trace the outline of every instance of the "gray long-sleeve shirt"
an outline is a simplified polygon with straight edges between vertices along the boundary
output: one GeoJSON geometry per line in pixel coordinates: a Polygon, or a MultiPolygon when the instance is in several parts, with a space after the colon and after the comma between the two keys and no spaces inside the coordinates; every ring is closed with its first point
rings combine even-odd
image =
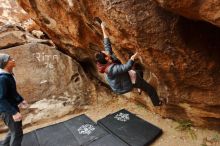
{"type": "MultiPolygon", "coordinates": [[[[109,66],[106,73],[106,79],[108,83],[112,89],[115,93],[122,94],[130,91],[133,87],[132,83],[129,76],[128,71],[132,68],[134,61],[130,60],[127,60],[129,61],[125,64],[114,63],[109,66]]],[[[114,53],[113,53],[110,40],[108,39],[110,38],[104,38],[104,43],[105,51],[106,51],[112,56],[113,60],[118,60],[114,53]]]]}

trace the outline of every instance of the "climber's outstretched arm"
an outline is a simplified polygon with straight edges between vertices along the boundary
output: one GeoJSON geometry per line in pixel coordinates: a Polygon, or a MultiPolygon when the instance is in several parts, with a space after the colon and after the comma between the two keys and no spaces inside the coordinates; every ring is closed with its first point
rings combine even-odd
{"type": "Polygon", "coordinates": [[[101,25],[102,30],[103,34],[104,39],[105,38],[108,38],[108,34],[107,34],[105,26],[105,22],[102,22],[101,25]]]}
{"type": "Polygon", "coordinates": [[[114,63],[117,63],[121,64],[121,62],[116,56],[112,50],[112,46],[110,40],[108,36],[108,32],[106,31],[106,27],[104,22],[102,22],[101,25],[102,30],[104,39],[103,42],[104,40],[104,47],[105,51],[101,51],[104,53],[111,56],[112,59],[114,63]]]}
{"type": "Polygon", "coordinates": [[[105,27],[105,23],[103,22],[102,21],[101,26],[102,30],[104,39],[104,45],[105,53],[106,53],[111,56],[115,54],[113,53],[111,44],[110,40],[108,36],[108,34],[105,27]]]}

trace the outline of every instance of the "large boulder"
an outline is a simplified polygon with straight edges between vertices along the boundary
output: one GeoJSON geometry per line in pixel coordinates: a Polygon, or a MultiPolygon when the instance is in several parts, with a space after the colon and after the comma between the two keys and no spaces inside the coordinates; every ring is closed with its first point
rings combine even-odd
{"type": "MultiPolygon", "coordinates": [[[[99,75],[94,71],[95,67],[94,56],[95,52],[102,50],[102,34],[99,26],[94,22],[94,18],[98,17],[105,21],[109,30],[115,53],[124,62],[128,59],[129,55],[137,51],[139,52],[139,60],[145,70],[145,77],[157,90],[159,95],[169,99],[169,104],[155,111],[166,117],[177,119],[187,119],[193,121],[195,125],[206,126],[211,128],[220,127],[220,111],[219,113],[220,102],[219,98],[220,92],[220,86],[219,73],[220,67],[219,62],[220,54],[218,49],[220,45],[218,38],[220,37],[220,30],[212,25],[205,23],[192,21],[173,14],[162,9],[155,1],[138,0],[131,0],[127,1],[121,0],[98,0],[82,1],[62,0],[58,1],[32,0],[18,0],[19,4],[29,13],[33,19],[61,50],[84,64],[89,72],[93,71],[95,76],[99,75]]],[[[146,102],[146,95],[137,99],[152,108],[151,102],[146,102]]],[[[155,108],[150,109],[155,110],[155,108]]]]}
{"type": "Polygon", "coordinates": [[[194,20],[204,20],[209,22],[219,27],[220,27],[220,1],[218,0],[156,0],[162,7],[167,9],[171,11],[194,20]]]}
{"type": "MultiPolygon", "coordinates": [[[[19,79],[17,82],[18,86],[18,90],[21,91],[22,95],[29,101],[37,101],[44,98],[47,98],[59,95],[63,95],[65,93],[76,96],[82,95],[87,95],[92,87],[89,83],[87,78],[84,72],[78,63],[68,56],[63,54],[54,48],[44,44],[34,43],[30,43],[28,44],[22,45],[10,48],[11,49],[5,49],[0,51],[11,55],[16,61],[17,66],[14,71],[15,77],[19,79]]],[[[90,98],[86,96],[85,102],[90,98]]]]}

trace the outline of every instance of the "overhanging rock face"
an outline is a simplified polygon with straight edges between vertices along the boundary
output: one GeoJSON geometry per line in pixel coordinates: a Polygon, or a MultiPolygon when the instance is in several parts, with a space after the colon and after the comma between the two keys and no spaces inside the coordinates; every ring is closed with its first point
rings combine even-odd
{"type": "MultiPolygon", "coordinates": [[[[219,62],[220,50],[219,52],[220,43],[218,39],[220,36],[220,32],[219,28],[207,23],[192,21],[173,14],[164,10],[154,1],[138,0],[140,1],[131,0],[127,1],[117,0],[95,0],[85,1],[81,0],[77,1],[65,0],[56,1],[32,0],[18,0],[20,5],[26,10],[41,28],[54,42],[64,52],[80,61],[94,62],[94,53],[102,49],[102,34],[99,26],[94,21],[94,17],[99,17],[107,23],[115,53],[122,61],[126,61],[131,53],[138,51],[140,55],[140,61],[144,67],[145,71],[145,78],[149,80],[152,85],[155,86],[160,96],[169,98],[169,104],[157,112],[166,117],[177,119],[190,119],[195,125],[204,126],[212,128],[220,127],[220,111],[219,113],[220,102],[219,98],[220,94],[220,83],[219,74],[220,66],[219,62]]],[[[140,101],[150,107],[151,105],[145,96],[140,96],[140,101]]],[[[219,7],[216,4],[214,8],[219,7]]]]}
{"type": "Polygon", "coordinates": [[[197,20],[204,20],[209,22],[219,27],[220,27],[220,1],[216,0],[177,0],[156,0],[161,6],[171,11],[182,15],[189,18],[197,20]]]}

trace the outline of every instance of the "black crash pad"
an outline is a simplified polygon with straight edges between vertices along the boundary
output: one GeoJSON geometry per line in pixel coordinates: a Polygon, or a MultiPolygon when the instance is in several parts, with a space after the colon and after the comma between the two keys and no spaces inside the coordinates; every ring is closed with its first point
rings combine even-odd
{"type": "MultiPolygon", "coordinates": [[[[24,134],[23,138],[22,143],[21,145],[24,146],[40,146],[37,138],[36,133],[37,132],[34,131],[24,134]]],[[[2,146],[2,141],[0,141],[0,146],[2,146]]]]}
{"type": "Polygon", "coordinates": [[[36,130],[36,133],[40,146],[81,146],[91,142],[100,138],[108,134],[108,132],[107,132],[101,128],[88,117],[85,115],[81,115],[74,118],[61,123],[57,124],[44,128],[36,130]]]}
{"type": "Polygon", "coordinates": [[[142,119],[133,114],[128,111],[124,109],[121,110],[115,113],[109,115],[102,119],[98,121],[98,125],[102,126],[103,127],[114,135],[115,135],[123,141],[127,143],[128,145],[133,146],[147,146],[151,143],[159,136],[162,134],[162,130],[161,129],[142,119]]]}
{"type": "MultiPolygon", "coordinates": [[[[78,142],[74,136],[64,125],[64,123],[60,123],[60,124],[53,125],[48,127],[36,130],[36,133],[40,146],[80,146],[78,142]]],[[[29,145],[24,145],[27,146],[29,145]]],[[[30,144],[29,146],[31,146],[30,144]]]]}
{"type": "Polygon", "coordinates": [[[107,135],[95,141],[90,143],[87,145],[85,146],[130,146],[118,138],[110,134],[108,135],[107,135]]]}
{"type": "MultiPolygon", "coordinates": [[[[107,135],[107,141],[110,138],[108,138],[110,134],[105,130],[99,126],[88,117],[85,115],[80,115],[64,122],[63,122],[46,127],[35,130],[29,133],[25,134],[22,142],[22,146],[85,146],[100,139],[102,140],[99,142],[100,146],[105,146],[105,142],[106,137],[107,135]]],[[[111,140],[114,140],[113,143],[116,143],[116,145],[106,145],[107,146],[120,146],[122,142],[121,143],[119,139],[118,141],[118,145],[115,141],[113,137],[111,140]]],[[[126,145],[121,145],[124,146],[128,146],[126,145]]]]}
{"type": "Polygon", "coordinates": [[[91,120],[91,119],[84,115],[84,116],[77,117],[71,120],[64,122],[65,128],[66,126],[69,130],[74,136],[77,140],[79,144],[79,145],[83,145],[90,142],[98,139],[108,134],[108,132],[106,131],[91,120]]]}
{"type": "Polygon", "coordinates": [[[35,132],[29,132],[31,133],[26,133],[23,138],[22,142],[22,146],[29,146],[27,145],[32,146],[40,146],[38,140],[37,141],[37,136],[35,132]]]}

